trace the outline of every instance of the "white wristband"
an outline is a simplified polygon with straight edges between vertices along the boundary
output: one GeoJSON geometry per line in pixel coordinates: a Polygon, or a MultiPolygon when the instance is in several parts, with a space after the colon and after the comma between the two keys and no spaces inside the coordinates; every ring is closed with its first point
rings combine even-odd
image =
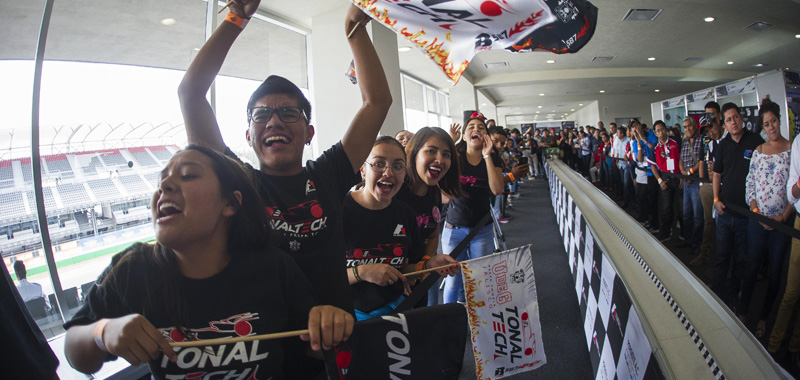
{"type": "Polygon", "coordinates": [[[103,340],[103,334],[105,327],[109,320],[104,318],[98,321],[95,325],[93,332],[93,338],[95,343],[100,350],[104,352],[109,352],[103,340]]]}
{"type": "Polygon", "coordinates": [[[661,178],[658,179],[658,184],[660,185],[663,181],[663,179],[661,178]]]}
{"type": "Polygon", "coordinates": [[[490,155],[488,154],[484,155],[483,156],[484,159],[489,159],[490,157],[490,155]]]}

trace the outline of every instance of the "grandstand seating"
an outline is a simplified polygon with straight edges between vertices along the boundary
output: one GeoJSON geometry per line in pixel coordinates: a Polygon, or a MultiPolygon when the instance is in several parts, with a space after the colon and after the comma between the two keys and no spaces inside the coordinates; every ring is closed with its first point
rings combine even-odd
{"type": "Polygon", "coordinates": [[[116,199],[122,197],[118,189],[114,184],[111,179],[96,179],[87,181],[90,188],[95,195],[98,201],[109,200],[116,199]]]}
{"type": "Polygon", "coordinates": [[[28,183],[33,181],[32,180],[32,167],[29,162],[21,165],[24,182],[28,183]]]}
{"type": "Polygon", "coordinates": [[[117,153],[107,154],[109,153],[101,154],[101,159],[107,167],[112,167],[116,168],[118,166],[123,166],[123,165],[127,166],[128,161],[118,152],[117,153]]]}
{"type": "MultiPolygon", "coordinates": [[[[57,209],[58,207],[55,201],[51,188],[47,187],[43,187],[43,193],[45,201],[45,207],[47,211],[51,211],[57,209]]],[[[31,190],[26,191],[27,195],[27,199],[30,209],[32,213],[36,213],[36,206],[34,194],[35,193],[31,190]]]]}
{"type": "Polygon", "coordinates": [[[9,165],[0,166],[0,188],[10,188],[14,186],[13,168],[10,164],[10,161],[6,161],[9,165]]]}
{"type": "Polygon", "coordinates": [[[9,218],[22,216],[26,214],[22,194],[21,192],[14,192],[12,193],[0,194],[0,214],[2,217],[9,218]]]}
{"type": "Polygon", "coordinates": [[[65,207],[72,206],[79,207],[88,204],[92,202],[82,183],[70,183],[68,184],[61,184],[57,185],[57,190],[65,207]]]}
{"type": "Polygon", "coordinates": [[[125,211],[120,210],[112,212],[115,220],[117,224],[122,224],[131,222],[135,221],[146,220],[150,219],[152,216],[151,210],[146,206],[138,206],[129,209],[125,211]]]}
{"type": "Polygon", "coordinates": [[[134,151],[130,150],[131,154],[141,167],[148,167],[159,166],[159,164],[148,152],[144,151],[134,151]]]}
{"type": "Polygon", "coordinates": [[[151,185],[154,189],[157,189],[159,184],[160,173],[149,173],[144,175],[144,177],[151,185]]]}
{"type": "Polygon", "coordinates": [[[52,173],[60,172],[62,178],[70,178],[75,177],[71,166],[64,155],[58,155],[64,157],[52,158],[48,158],[45,160],[49,172],[52,173]]]}
{"type": "Polygon", "coordinates": [[[151,188],[147,186],[146,182],[143,180],[141,176],[137,174],[131,175],[124,175],[119,177],[119,180],[130,195],[134,196],[135,195],[148,194],[148,195],[152,192],[151,188]]]}
{"type": "Polygon", "coordinates": [[[164,163],[168,161],[172,156],[173,155],[170,151],[163,147],[159,147],[162,149],[155,148],[151,148],[151,151],[153,154],[155,156],[164,163]]]}
{"type": "Polygon", "coordinates": [[[97,167],[102,167],[102,163],[100,161],[97,157],[92,157],[90,161],[89,165],[86,166],[82,168],[85,175],[92,175],[97,173],[97,167]]]}

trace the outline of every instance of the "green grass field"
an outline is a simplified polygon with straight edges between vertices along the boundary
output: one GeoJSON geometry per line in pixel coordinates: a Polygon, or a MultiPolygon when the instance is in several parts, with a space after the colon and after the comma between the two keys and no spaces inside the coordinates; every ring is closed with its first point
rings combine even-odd
{"type": "MultiPolygon", "coordinates": [[[[56,262],[57,268],[61,268],[76,264],[84,261],[108,255],[115,254],[122,251],[131,245],[138,242],[151,242],[155,241],[155,238],[146,238],[110,247],[105,248],[87,253],[67,259],[56,262]]],[[[42,266],[27,268],[27,272],[29,277],[37,274],[47,272],[47,265],[42,266]]],[[[12,279],[16,281],[16,275],[11,272],[12,279]]]]}

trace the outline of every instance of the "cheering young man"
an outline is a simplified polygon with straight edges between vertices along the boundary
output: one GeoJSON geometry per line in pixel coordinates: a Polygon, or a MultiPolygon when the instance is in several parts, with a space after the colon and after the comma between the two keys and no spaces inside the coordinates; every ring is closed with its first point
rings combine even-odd
{"type": "MultiPolygon", "coordinates": [[[[346,272],[331,268],[344,268],[345,250],[341,230],[342,202],[350,188],[361,180],[356,173],[368,155],[392,101],[387,81],[380,61],[364,25],[370,19],[358,8],[351,5],[346,16],[342,39],[355,29],[347,40],[352,52],[363,103],[341,141],[304,166],[302,161],[304,145],[309,144],[316,131],[310,123],[312,107],[298,87],[280,76],[269,76],[253,93],[247,106],[248,128],[244,135],[259,160],[258,170],[251,167],[265,203],[273,233],[272,242],[293,257],[317,293],[320,302],[354,312],[346,272]]],[[[207,146],[231,156],[235,156],[223,140],[214,114],[205,95],[217,75],[228,52],[245,25],[244,21],[256,13],[260,0],[235,0],[230,6],[230,14],[201,49],[187,71],[179,88],[179,95],[189,143],[207,146]]]]}

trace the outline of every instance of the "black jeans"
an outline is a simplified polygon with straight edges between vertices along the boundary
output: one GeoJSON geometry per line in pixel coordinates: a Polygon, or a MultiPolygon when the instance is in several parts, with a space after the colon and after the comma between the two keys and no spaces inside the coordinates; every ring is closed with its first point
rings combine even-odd
{"type": "Polygon", "coordinates": [[[660,190],[661,210],[661,234],[666,235],[671,234],[673,222],[675,218],[674,212],[676,203],[680,192],[679,190],[680,180],[676,178],[663,179],[666,181],[666,190],[665,190],[659,186],[660,190]]]}

